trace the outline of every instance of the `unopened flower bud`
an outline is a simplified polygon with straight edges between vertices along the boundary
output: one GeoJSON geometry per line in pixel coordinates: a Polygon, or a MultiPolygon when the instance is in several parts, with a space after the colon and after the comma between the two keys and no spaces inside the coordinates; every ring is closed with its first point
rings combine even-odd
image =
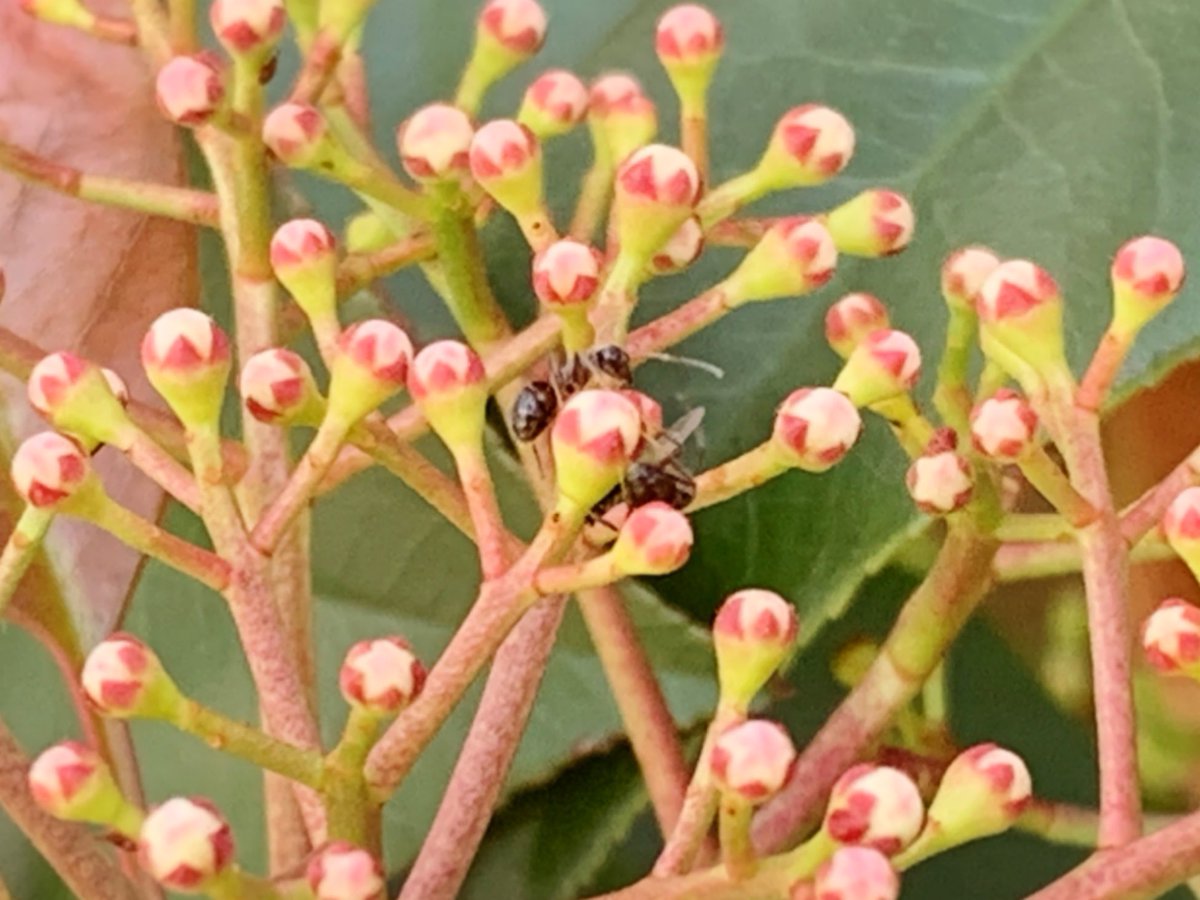
{"type": "Polygon", "coordinates": [[[842,846],[819,867],[814,880],[815,897],[821,900],[896,900],[900,891],[900,883],[898,875],[886,856],[873,848],[860,846],[842,846]]]}
{"type": "Polygon", "coordinates": [[[697,217],[693,216],[685,220],[672,236],[650,259],[650,269],[654,274],[663,275],[678,272],[691,265],[703,252],[705,241],[703,229],[697,217]]]}
{"type": "Polygon", "coordinates": [[[355,323],[342,332],[331,370],[328,404],[328,411],[351,423],[356,422],[404,388],[413,351],[411,341],[402,329],[387,320],[373,319],[355,323]]]}
{"type": "Polygon", "coordinates": [[[758,589],[744,589],[727,597],[716,614],[712,631],[722,701],[731,703],[744,709],[787,658],[794,648],[799,626],[794,606],[782,597],[770,591],[758,589]]]}
{"type": "Polygon", "coordinates": [[[958,755],[947,769],[928,811],[929,829],[937,829],[939,841],[958,844],[1000,833],[1008,829],[1029,804],[1032,794],[1032,781],[1025,763],[1018,755],[993,743],[986,743],[971,747],[958,755]]]}
{"type": "Polygon", "coordinates": [[[915,384],[921,371],[921,353],[916,343],[907,333],[897,330],[883,330],[873,332],[864,338],[848,358],[832,387],[845,393],[858,407],[865,407],[907,393],[915,384]]]}
{"type": "Polygon", "coordinates": [[[1194,573],[1200,569],[1200,487],[1190,487],[1181,492],[1168,507],[1162,522],[1162,529],[1170,545],[1194,573]]]}
{"type": "Polygon", "coordinates": [[[377,900],[382,896],[387,883],[380,862],[366,850],[344,841],[334,841],[323,848],[309,861],[306,872],[306,878],[316,900],[377,900]]]}
{"type": "Polygon", "coordinates": [[[655,39],[655,51],[683,104],[690,105],[702,100],[724,49],[724,34],[720,21],[706,8],[696,4],[687,3],[670,8],[658,21],[655,39]]]}
{"type": "Polygon", "coordinates": [[[1033,393],[1047,377],[1058,378],[1067,372],[1063,334],[1063,302],[1056,282],[1044,269],[1027,260],[1012,260],[1001,263],[988,277],[979,291],[976,307],[979,315],[981,344],[985,354],[1021,383],[1027,393],[1033,393]]]}
{"type": "Polygon", "coordinates": [[[258,353],[248,359],[243,367],[239,380],[239,392],[247,408],[256,419],[267,423],[316,425],[320,421],[323,405],[312,373],[307,363],[297,354],[284,348],[272,348],[258,353]]]}
{"type": "Polygon", "coordinates": [[[555,242],[538,254],[533,261],[532,274],[533,288],[539,300],[552,308],[586,305],[594,296],[599,286],[601,263],[597,251],[588,245],[571,239],[564,239],[555,242]]]}
{"type": "Polygon", "coordinates": [[[281,36],[286,20],[286,16],[282,0],[214,0],[210,9],[210,21],[216,37],[231,54],[261,54],[273,48],[281,36]]]}
{"type": "Polygon", "coordinates": [[[654,501],[634,509],[622,526],[611,552],[616,569],[624,576],[651,575],[663,575],[677,570],[687,561],[693,542],[693,533],[688,517],[665,502],[654,501]]]}
{"type": "Polygon", "coordinates": [[[398,130],[398,146],[403,165],[411,177],[420,182],[434,182],[464,178],[470,170],[469,154],[475,131],[467,114],[456,107],[440,103],[434,103],[417,110],[398,130]]]}
{"type": "Polygon", "coordinates": [[[834,274],[838,256],[832,237],[824,225],[815,218],[795,216],[777,220],[743,259],[739,266],[725,281],[730,305],[735,306],[750,302],[807,294],[828,282],[834,274]]]}
{"type": "Polygon", "coordinates": [[[940,452],[927,453],[914,460],[907,471],[906,484],[909,494],[918,508],[926,514],[936,516],[949,514],[964,507],[972,495],[974,484],[970,466],[966,459],[952,449],[940,452]]]}
{"type": "Polygon", "coordinates": [[[1200,675],[1200,608],[1179,598],[1169,598],[1161,603],[1145,620],[1141,635],[1142,645],[1147,662],[1156,669],[1165,673],[1182,673],[1194,677],[1200,675]]]}
{"type": "Polygon", "coordinates": [[[172,57],[160,70],[156,78],[156,96],[159,107],[167,118],[176,124],[193,127],[205,124],[213,118],[221,108],[225,93],[222,72],[219,64],[213,56],[207,53],[172,57]]]}
{"type": "Polygon", "coordinates": [[[12,481],[19,495],[30,506],[43,509],[52,508],[72,497],[89,479],[92,470],[86,453],[76,442],[59,433],[49,431],[36,434],[25,440],[17,449],[13,456],[10,469],[12,481]]]}
{"type": "Polygon", "coordinates": [[[641,84],[632,76],[625,73],[618,72],[603,75],[592,84],[589,92],[588,121],[598,158],[606,160],[610,165],[618,165],[636,150],[649,144],[657,133],[658,123],[655,104],[643,91],[641,84]]]}
{"type": "Polygon", "coordinates": [[[325,225],[314,219],[301,218],[288,221],[277,229],[271,239],[269,251],[271,265],[276,277],[292,296],[308,318],[323,325],[336,324],[336,279],[338,262],[335,237],[325,225]]]}
{"type": "Polygon", "coordinates": [[[264,119],[262,129],[262,140],[274,156],[287,166],[300,169],[308,169],[328,165],[335,151],[335,145],[324,116],[316,107],[304,104],[288,102],[274,108],[264,119]]]}
{"type": "Polygon", "coordinates": [[[617,485],[641,442],[641,420],[637,407],[619,392],[604,390],[584,390],[570,398],[560,411],[553,424],[551,438],[558,491],[563,498],[583,509],[589,509],[617,485]]]}
{"type": "Polygon", "coordinates": [[[829,388],[818,387],[799,389],[790,394],[776,414],[772,440],[789,465],[810,472],[824,472],[842,459],[861,435],[863,424],[857,408],[844,394],[829,388]]]}
{"type": "Polygon", "coordinates": [[[451,340],[442,340],[424,347],[414,358],[408,374],[408,390],[434,431],[452,451],[459,448],[476,449],[482,447],[486,405],[489,396],[484,365],[479,356],[466,344],[451,340]]]}
{"type": "Polygon", "coordinates": [[[125,803],[111,772],[101,756],[89,746],[76,741],[65,741],[43,751],[31,764],[27,778],[32,796],[40,807],[58,819],[111,824],[123,811],[125,803]]]}
{"type": "Polygon", "coordinates": [[[142,866],[158,883],[171,890],[183,893],[203,893],[210,882],[228,868],[234,857],[234,843],[229,824],[211,802],[203,798],[175,797],[152,810],[144,822],[138,841],[138,857],[142,866]]]}
{"type": "Polygon", "coordinates": [[[691,215],[701,189],[700,176],[692,160],[679,149],[660,144],[651,144],[631,154],[621,166],[616,177],[613,219],[621,253],[646,263],[691,215]]]}
{"type": "Polygon", "coordinates": [[[1181,253],[1174,243],[1155,236],[1143,236],[1132,239],[1121,246],[1114,257],[1111,269],[1114,308],[1113,328],[1125,334],[1133,334],[1170,303],[1179,291],[1185,276],[1185,264],[1181,253]]]}
{"type": "Polygon", "coordinates": [[[81,682],[84,692],[95,707],[105,715],[120,718],[138,717],[151,718],[166,718],[173,712],[182,699],[177,687],[162,666],[157,656],[136,637],[125,633],[114,633],[98,644],[87,656],[81,672],[81,682]]]}
{"type": "Polygon", "coordinates": [[[918,788],[907,775],[895,768],[860,764],[846,771],[833,787],[823,826],[829,836],[840,843],[867,846],[889,856],[894,855],[910,844],[920,831],[924,820],[924,808],[918,788]]]}
{"type": "Polygon", "coordinates": [[[588,90],[581,80],[571,72],[561,69],[552,69],[542,74],[530,84],[524,95],[517,119],[542,141],[568,133],[583,120],[588,108],[588,90]]]}
{"type": "Polygon", "coordinates": [[[976,405],[970,416],[972,442],[977,451],[988,458],[1003,461],[1017,461],[1033,448],[1039,422],[1037,415],[1026,399],[1012,389],[1002,389],[991,397],[976,405]]]}
{"type": "Polygon", "coordinates": [[[825,336],[830,347],[843,359],[848,358],[862,340],[873,332],[890,328],[890,320],[886,307],[873,295],[866,293],[852,293],[844,296],[830,307],[825,317],[825,336]]]}
{"type": "Polygon", "coordinates": [[[544,213],[542,157],[538,140],[530,129],[509,118],[489,122],[476,131],[469,147],[469,163],[471,173],[477,183],[502,207],[519,219],[544,213]]]}
{"type": "Polygon", "coordinates": [[[478,37],[481,42],[487,41],[508,54],[510,68],[531,57],[538,51],[544,42],[547,26],[546,13],[535,0],[489,0],[480,13],[478,19],[478,37]]]}
{"type": "Polygon", "coordinates": [[[352,646],[346,656],[339,673],[339,687],[346,702],[356,707],[381,716],[393,715],[408,706],[419,695],[425,680],[426,670],[405,640],[398,636],[361,641],[352,646]]]}
{"type": "Polygon", "coordinates": [[[985,281],[1000,264],[998,257],[986,247],[970,246],[952,252],[943,262],[941,272],[941,292],[949,307],[975,311],[976,298],[985,281]]]}
{"type": "Polygon", "coordinates": [[[117,375],[68,352],[57,352],[44,357],[31,371],[27,386],[27,395],[31,405],[57,428],[89,441],[122,445],[127,439],[131,424],[124,410],[124,404],[128,399],[127,389],[117,375]],[[118,394],[118,390],[125,394],[124,403],[118,394]]]}
{"type": "Polygon", "coordinates": [[[141,345],[141,360],[150,382],[186,426],[208,425],[216,426],[231,365],[229,340],[225,333],[209,315],[191,308],[177,308],[162,314],[152,323],[141,345]]]}
{"type": "Polygon", "coordinates": [[[878,257],[895,254],[906,248],[912,237],[915,221],[911,204],[903,195],[886,189],[869,189],[829,212],[825,221],[839,251],[853,256],[878,257]]]}
{"type": "Polygon", "coordinates": [[[756,170],[766,191],[819,184],[835,176],[846,166],[854,152],[855,133],[848,121],[838,111],[816,104],[807,104],[790,109],[778,122],[763,157],[756,170]]]}
{"type": "Polygon", "coordinates": [[[713,745],[710,761],[711,771],[718,789],[725,794],[731,794],[748,803],[757,805],[768,799],[780,790],[786,781],[796,757],[796,750],[790,737],[783,727],[773,722],[760,719],[752,719],[732,726],[722,733],[713,745]]]}

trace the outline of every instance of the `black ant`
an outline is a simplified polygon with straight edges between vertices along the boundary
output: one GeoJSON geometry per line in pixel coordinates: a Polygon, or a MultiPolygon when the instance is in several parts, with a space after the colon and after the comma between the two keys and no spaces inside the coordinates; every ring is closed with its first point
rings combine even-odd
{"type": "Polygon", "coordinates": [[[511,411],[510,420],[513,432],[517,439],[524,442],[531,442],[541,435],[552,422],[561,404],[594,381],[601,382],[607,387],[626,388],[632,383],[631,365],[627,352],[615,345],[606,345],[580,354],[573,354],[553,371],[550,381],[542,380],[532,381],[518,393],[511,411]]]}
{"type": "Polygon", "coordinates": [[[619,503],[624,502],[630,510],[653,502],[664,502],[676,509],[685,509],[695,499],[696,487],[694,478],[680,460],[685,442],[699,428],[704,416],[704,408],[697,408],[686,414],[666,430],[648,431],[643,434],[643,446],[637,457],[629,466],[622,481],[592,509],[592,515],[599,518],[619,503]]]}

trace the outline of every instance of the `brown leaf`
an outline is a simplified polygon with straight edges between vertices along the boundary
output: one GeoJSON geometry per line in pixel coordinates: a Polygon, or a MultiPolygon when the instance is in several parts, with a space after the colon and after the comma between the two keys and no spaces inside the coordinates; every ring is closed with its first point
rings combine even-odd
{"type": "MultiPolygon", "coordinates": [[[[0,308],[0,323],[50,350],[67,348],[119,372],[137,398],[153,398],[138,361],[139,342],[149,322],[166,308],[194,304],[198,293],[195,234],[189,226],[126,211],[96,206],[22,183],[0,171],[0,263],[7,274],[7,293],[0,308]]],[[[6,138],[41,155],[87,172],[166,183],[182,183],[185,174],[180,140],[155,108],[151,73],[137,50],[103,44],[73,31],[29,19],[13,1],[0,3],[0,129],[6,138]]],[[[53,527],[50,557],[86,646],[114,626],[137,569],[138,557],[108,536],[78,522],[57,521],[53,527]]],[[[143,515],[155,516],[162,494],[112,450],[104,450],[96,462],[110,493],[143,515]]],[[[8,423],[15,440],[43,427],[25,402],[23,386],[4,378],[8,423]]],[[[121,15],[128,4],[113,4],[110,13],[121,15]]],[[[31,596],[18,598],[28,608],[31,596]]]]}

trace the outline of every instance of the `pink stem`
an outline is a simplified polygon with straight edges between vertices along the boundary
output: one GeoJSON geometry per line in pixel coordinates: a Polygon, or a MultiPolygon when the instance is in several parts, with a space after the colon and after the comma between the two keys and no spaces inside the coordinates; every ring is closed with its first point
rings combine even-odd
{"type": "Polygon", "coordinates": [[[1093,414],[1099,410],[1111,386],[1123,363],[1132,343],[1131,339],[1115,332],[1111,325],[1102,338],[1094,354],[1076,395],[1076,406],[1093,414]]]}
{"type": "Polygon", "coordinates": [[[1153,528],[1158,525],[1170,504],[1183,490],[1195,484],[1200,473],[1200,449],[1197,449],[1157,484],[1149,489],[1133,503],[1123,510],[1121,516],[1121,533],[1127,543],[1133,544],[1153,528]]]}
{"type": "Polygon", "coordinates": [[[681,341],[718,320],[731,311],[725,291],[718,285],[663,316],[633,331],[629,336],[626,347],[631,358],[639,362],[651,353],[658,352],[681,341]]]}
{"type": "Polygon", "coordinates": [[[479,555],[483,579],[487,581],[499,577],[508,567],[508,537],[496,497],[493,482],[482,450],[477,447],[457,451],[454,455],[463,492],[470,515],[479,555]]]}
{"type": "Polygon", "coordinates": [[[190,473],[146,434],[139,429],[125,452],[131,462],[179,502],[193,512],[198,513],[200,504],[198,488],[190,473]]]}

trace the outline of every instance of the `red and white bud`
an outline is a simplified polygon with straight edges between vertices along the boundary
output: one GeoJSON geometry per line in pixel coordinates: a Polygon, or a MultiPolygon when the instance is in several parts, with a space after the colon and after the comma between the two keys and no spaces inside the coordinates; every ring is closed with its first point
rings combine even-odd
{"type": "Polygon", "coordinates": [[[1131,335],[1143,326],[1174,299],[1182,286],[1185,276],[1185,263],[1179,248],[1172,242],[1159,237],[1147,235],[1132,239],[1123,244],[1114,257],[1111,270],[1114,304],[1114,328],[1131,335]]]}
{"type": "Polygon", "coordinates": [[[336,841],[329,844],[312,857],[307,867],[306,878],[316,900],[379,900],[384,894],[387,882],[380,862],[366,850],[344,841],[336,841]]]}
{"type": "Polygon", "coordinates": [[[323,114],[315,107],[305,104],[289,102],[276,107],[265,117],[262,128],[262,140],[274,156],[287,166],[301,169],[314,168],[329,161],[333,152],[333,141],[323,114]]]}
{"type": "Polygon", "coordinates": [[[566,134],[582,121],[587,112],[589,98],[588,89],[576,75],[564,69],[551,69],[541,75],[531,83],[525,93],[517,118],[519,122],[527,127],[541,140],[566,134]]]}
{"type": "Polygon", "coordinates": [[[95,646],[86,658],[81,673],[81,685],[90,702],[104,715],[121,718],[134,717],[160,718],[169,715],[181,700],[177,687],[163,668],[159,659],[143,642],[130,634],[117,632],[95,646]]]}
{"type": "Polygon", "coordinates": [[[646,98],[642,85],[634,76],[624,72],[612,72],[599,77],[592,83],[589,93],[589,115],[598,118],[606,118],[616,113],[629,113],[634,111],[646,98]]]}
{"type": "Polygon", "coordinates": [[[112,371],[98,367],[72,353],[63,351],[48,355],[36,364],[30,374],[27,385],[27,395],[31,405],[58,429],[80,437],[82,442],[93,444],[98,442],[124,445],[130,432],[130,422],[123,409],[128,399],[128,390],[123,381],[112,371]]]}
{"type": "Polygon", "coordinates": [[[554,422],[551,433],[551,444],[556,467],[556,480],[559,496],[582,509],[590,509],[618,483],[641,443],[641,419],[637,406],[619,392],[604,390],[584,390],[570,398],[563,406],[554,422]]]}
{"type": "Polygon", "coordinates": [[[239,380],[239,392],[247,408],[256,419],[267,423],[316,425],[320,422],[323,406],[311,369],[302,357],[292,351],[281,348],[273,348],[256,353],[245,362],[239,380]]]}
{"type": "Polygon", "coordinates": [[[281,36],[286,20],[283,0],[213,0],[210,10],[210,21],[216,37],[231,54],[260,54],[273,48],[281,36]]]}
{"type": "Polygon", "coordinates": [[[824,827],[829,836],[840,843],[867,846],[889,856],[894,855],[909,845],[921,830],[925,812],[918,788],[906,774],[895,768],[860,764],[848,770],[834,785],[824,820],[824,827]]]}
{"type": "Polygon", "coordinates": [[[341,333],[331,371],[328,404],[329,413],[351,423],[356,422],[404,388],[413,354],[412,342],[402,328],[386,320],[373,319],[354,323],[341,333]]]}
{"type": "Polygon", "coordinates": [[[663,502],[655,501],[636,508],[629,515],[622,526],[611,552],[615,567],[623,576],[650,575],[663,575],[677,570],[687,561],[694,539],[692,528],[686,515],[663,502]]]}
{"type": "Polygon", "coordinates": [[[1200,676],[1200,608],[1179,598],[1169,598],[1161,603],[1145,620],[1141,634],[1142,645],[1146,660],[1154,668],[1165,673],[1182,673],[1194,677],[1200,676]]]}
{"type": "Polygon", "coordinates": [[[592,84],[589,94],[588,121],[598,160],[605,160],[612,165],[619,164],[635,151],[651,142],[657,132],[658,123],[656,106],[644,92],[640,83],[631,75],[620,71],[601,76],[592,84]]]}
{"type": "Polygon", "coordinates": [[[420,182],[432,182],[465,178],[470,170],[470,151],[475,132],[468,115],[457,107],[441,103],[434,103],[421,108],[399,127],[398,146],[403,165],[411,177],[420,182]]]}
{"type": "Polygon", "coordinates": [[[62,820],[111,823],[122,813],[125,804],[111,772],[100,754],[85,744],[75,741],[64,741],[45,750],[33,760],[28,772],[27,779],[32,796],[39,806],[54,817],[62,820]]]}
{"type": "Polygon", "coordinates": [[[850,255],[871,258],[892,255],[905,249],[911,240],[915,224],[914,212],[908,199],[894,191],[876,188],[865,191],[828,213],[825,221],[839,251],[850,255]]]}
{"type": "Polygon", "coordinates": [[[469,347],[460,341],[444,340],[426,346],[415,357],[408,373],[408,389],[434,431],[451,450],[475,450],[482,447],[483,433],[488,395],[486,372],[482,359],[469,347]]]}
{"type": "Polygon", "coordinates": [[[768,799],[780,790],[786,781],[796,757],[795,747],[785,728],[773,722],[760,719],[752,719],[731,727],[722,733],[714,743],[710,759],[711,772],[718,789],[724,794],[731,794],[745,802],[756,805],[768,799]]]}
{"type": "Polygon", "coordinates": [[[941,452],[927,453],[914,460],[907,471],[906,486],[913,501],[922,512],[934,516],[945,515],[960,509],[968,502],[973,492],[973,478],[970,465],[964,457],[951,449],[941,452]]]}
{"type": "Polygon", "coordinates": [[[498,204],[519,219],[544,213],[542,156],[538,139],[529,128],[512,119],[501,119],[489,122],[476,131],[469,147],[469,164],[471,173],[475,180],[498,204]]]}
{"type": "Polygon", "coordinates": [[[11,477],[18,494],[30,506],[43,509],[52,508],[67,500],[83,487],[91,475],[91,468],[88,456],[78,443],[59,433],[49,431],[36,434],[22,442],[14,454],[10,468],[11,477]]]}
{"type": "Polygon", "coordinates": [[[541,6],[534,0],[490,0],[480,12],[478,20],[479,37],[493,41],[521,60],[531,57],[538,51],[544,42],[547,26],[546,14],[541,6]]]}
{"type": "Polygon", "coordinates": [[[960,753],[951,763],[944,774],[936,794],[929,808],[927,830],[936,830],[940,841],[957,844],[1001,833],[1010,827],[1030,803],[1032,796],[1032,781],[1029,771],[1020,756],[993,743],[975,745],[960,753]]]}
{"type": "Polygon", "coordinates": [[[705,244],[705,239],[703,229],[698,218],[693,216],[685,220],[671,237],[650,259],[650,269],[653,274],[662,275],[678,272],[690,266],[702,254],[705,244]]]}
{"type": "Polygon", "coordinates": [[[889,329],[890,319],[886,308],[878,298],[868,293],[859,292],[845,295],[830,307],[825,317],[825,336],[830,347],[843,359],[848,358],[861,341],[872,332],[889,329]]]}
{"type": "Polygon", "coordinates": [[[844,394],[830,388],[817,387],[799,389],[790,394],[776,413],[773,434],[774,445],[788,465],[811,472],[825,472],[840,461],[860,437],[864,425],[856,407],[844,394]]]}
{"type": "Polygon", "coordinates": [[[621,254],[638,261],[644,266],[692,214],[701,190],[700,176],[693,161],[679,149],[661,144],[651,144],[633,152],[621,165],[616,176],[613,212],[613,221],[621,254]]]}
{"type": "Polygon", "coordinates": [[[921,354],[918,345],[907,333],[896,330],[880,330],[866,336],[848,358],[833,386],[844,393],[859,407],[869,406],[905,393],[912,389],[921,373],[921,354]]]}
{"type": "Polygon", "coordinates": [[[222,403],[231,365],[229,338],[211,317],[196,309],[178,308],[162,314],[151,325],[141,345],[141,360],[150,382],[186,426],[215,426],[222,403]]]}
{"type": "Polygon", "coordinates": [[[973,445],[978,452],[991,459],[1010,462],[1020,459],[1034,447],[1039,421],[1038,416],[1025,398],[1011,389],[1002,389],[991,397],[976,405],[970,416],[970,426],[973,445]]]}
{"type": "Polygon", "coordinates": [[[725,40],[722,25],[709,9],[696,4],[686,3],[670,8],[658,21],[655,39],[655,49],[659,59],[681,99],[685,109],[701,102],[723,52],[725,40]]]}
{"type": "Polygon", "coordinates": [[[277,229],[271,239],[269,251],[271,266],[277,278],[294,298],[306,316],[328,322],[332,315],[335,323],[337,258],[336,240],[332,232],[321,222],[306,217],[287,221],[277,229]]]}
{"type": "Polygon", "coordinates": [[[794,606],[775,592],[759,589],[744,589],[727,597],[716,614],[712,631],[722,700],[744,709],[793,651],[800,624],[794,606]]]}
{"type": "Polygon", "coordinates": [[[1165,513],[1162,523],[1163,532],[1170,545],[1194,573],[1200,568],[1200,487],[1190,487],[1181,492],[1172,502],[1165,513]]]}
{"type": "Polygon", "coordinates": [[[398,636],[361,641],[352,646],[346,656],[339,673],[339,687],[346,702],[358,708],[382,716],[393,715],[408,706],[417,696],[423,687],[426,675],[425,668],[404,639],[398,636]]]}
{"type": "Polygon", "coordinates": [[[169,120],[181,125],[194,127],[207,123],[221,110],[225,94],[223,73],[218,62],[210,53],[172,57],[160,70],[156,77],[156,97],[160,109],[169,120]]]}
{"type": "Polygon", "coordinates": [[[977,296],[985,281],[1000,264],[999,258],[988,248],[979,246],[969,246],[955,251],[944,260],[941,271],[941,292],[946,302],[950,307],[974,310],[977,296]]]}
{"type": "Polygon", "coordinates": [[[534,290],[539,300],[552,308],[585,305],[593,298],[598,288],[601,271],[601,261],[598,252],[589,245],[570,239],[564,239],[555,242],[535,256],[532,268],[532,281],[534,290]]]}
{"type": "Polygon", "coordinates": [[[1021,383],[1028,393],[1034,393],[1047,377],[1057,377],[1066,372],[1063,332],[1063,302],[1057,283],[1044,269],[1027,260],[1010,260],[1001,263],[986,279],[978,294],[976,308],[979,315],[981,345],[985,354],[1021,383]]]}
{"type": "Polygon", "coordinates": [[[900,881],[897,873],[886,856],[873,848],[860,846],[842,846],[819,867],[814,880],[815,898],[819,900],[897,900],[900,892],[900,881]]]}
{"type": "Polygon", "coordinates": [[[838,254],[832,237],[826,227],[817,219],[804,216],[781,218],[773,224],[724,283],[730,305],[735,306],[745,303],[806,294],[822,286],[832,278],[837,266],[838,254]]]}
{"type": "Polygon", "coordinates": [[[231,865],[234,854],[234,842],[229,824],[211,802],[203,798],[176,797],[165,802],[149,813],[142,827],[138,842],[138,858],[143,869],[160,884],[169,889],[183,893],[203,893],[211,882],[231,865]]]}
{"type": "Polygon", "coordinates": [[[805,104],[789,110],[778,122],[757,170],[766,191],[819,184],[837,175],[849,162],[855,147],[855,133],[849,122],[836,110],[817,104],[805,104]]]}

